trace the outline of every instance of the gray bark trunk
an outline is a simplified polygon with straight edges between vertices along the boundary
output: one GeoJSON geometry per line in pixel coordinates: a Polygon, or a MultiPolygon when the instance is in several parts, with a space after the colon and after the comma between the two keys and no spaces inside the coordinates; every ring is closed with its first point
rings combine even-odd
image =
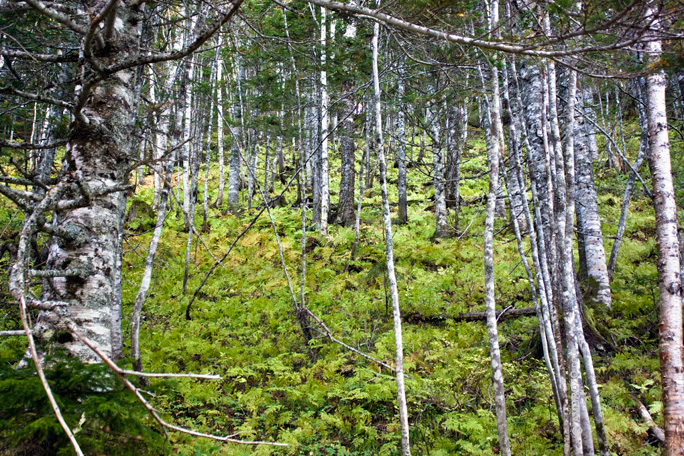
{"type": "MultiPolygon", "coordinates": [[[[504,386],[497,326],[493,258],[493,232],[498,193],[501,188],[499,180],[499,166],[501,153],[500,146],[503,135],[500,118],[501,106],[499,91],[499,78],[497,69],[493,64],[490,69],[490,80],[491,88],[487,102],[485,115],[488,119],[489,128],[486,133],[489,137],[487,151],[487,156],[489,175],[489,186],[485,224],[484,245],[485,302],[486,306],[488,335],[490,354],[499,446],[499,450],[502,455],[511,456],[511,451],[507,428],[504,386]]],[[[492,5],[493,12],[498,6],[498,2],[494,1],[492,5]]],[[[498,20],[492,19],[492,25],[497,24],[498,20]]]]}
{"type": "Polygon", "coordinates": [[[163,228],[166,212],[167,203],[170,191],[171,172],[170,159],[166,165],[156,165],[160,175],[162,169],[166,169],[164,181],[164,185],[161,192],[157,215],[157,219],[152,239],[149,246],[142,281],[134,303],[133,313],[131,319],[131,355],[134,370],[142,371],[143,367],[140,351],[139,338],[141,316],[142,306],[147,298],[150,287],[155,258],[157,249],[163,228]]]}
{"type": "Polygon", "coordinates": [[[447,217],[446,198],[444,180],[444,159],[440,139],[440,125],[437,106],[434,104],[429,110],[429,122],[432,132],[433,179],[435,211],[435,229],[434,238],[446,237],[449,235],[447,217]]]}
{"type": "Polygon", "coordinates": [[[217,135],[218,157],[218,171],[219,177],[218,190],[218,194],[215,206],[220,210],[223,204],[225,189],[225,168],[224,145],[224,129],[223,125],[224,121],[223,106],[223,61],[220,50],[224,47],[222,37],[219,33],[217,45],[219,50],[216,70],[217,110],[217,135]]]}
{"type": "MultiPolygon", "coordinates": [[[[586,135],[587,128],[585,124],[590,122],[579,115],[575,122],[574,135],[575,139],[574,143],[576,178],[576,210],[578,230],[582,237],[580,248],[584,248],[584,259],[586,267],[586,273],[590,281],[591,292],[590,297],[599,304],[611,307],[612,303],[609,278],[606,263],[600,217],[598,211],[597,195],[594,180],[593,166],[589,141],[586,135]]],[[[583,105],[580,101],[580,110],[583,105]]]]}
{"type": "Polygon", "coordinates": [[[408,219],[407,206],[407,188],[406,175],[407,171],[406,162],[406,141],[404,107],[403,100],[405,89],[405,74],[403,66],[403,62],[400,62],[398,69],[397,80],[397,98],[399,102],[397,113],[396,125],[397,131],[397,153],[398,175],[397,185],[398,193],[398,222],[401,224],[407,223],[408,219]]]}
{"type": "Polygon", "coordinates": [[[342,132],[339,136],[340,142],[341,166],[341,173],[339,193],[339,202],[337,210],[337,223],[346,226],[351,226],[354,222],[355,218],[354,209],[355,171],[354,166],[355,161],[354,124],[353,110],[355,109],[355,105],[351,102],[351,98],[347,98],[348,102],[345,103],[344,115],[345,119],[343,122],[342,132]]]}

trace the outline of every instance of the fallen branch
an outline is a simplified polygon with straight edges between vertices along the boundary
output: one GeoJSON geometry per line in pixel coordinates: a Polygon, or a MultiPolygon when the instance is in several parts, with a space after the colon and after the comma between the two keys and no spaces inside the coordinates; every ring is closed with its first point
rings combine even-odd
{"type": "Polygon", "coordinates": [[[664,432],[653,420],[648,410],[642,402],[636,398],[632,396],[632,398],[636,404],[640,415],[642,418],[648,425],[652,435],[662,444],[666,443],[665,442],[665,436],[664,432]]]}
{"type": "MultiPolygon", "coordinates": [[[[404,321],[411,323],[426,323],[439,325],[445,323],[449,320],[460,321],[486,321],[486,312],[473,312],[465,313],[453,316],[446,314],[439,314],[425,315],[414,311],[403,315],[404,321]]],[[[513,317],[532,315],[536,315],[536,311],[534,307],[528,307],[524,308],[509,308],[496,312],[497,319],[501,319],[513,317]]]]}
{"type": "Polygon", "coordinates": [[[6,330],[4,331],[0,331],[0,337],[23,336],[26,336],[26,331],[24,330],[6,330]]]}

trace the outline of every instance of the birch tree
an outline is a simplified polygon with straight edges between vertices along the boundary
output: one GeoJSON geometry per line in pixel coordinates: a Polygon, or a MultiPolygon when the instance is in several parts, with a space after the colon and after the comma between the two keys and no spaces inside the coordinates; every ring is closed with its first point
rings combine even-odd
{"type": "MultiPolygon", "coordinates": [[[[658,70],[648,76],[646,94],[650,158],[649,163],[653,181],[653,191],[656,220],[656,235],[658,255],[659,303],[660,308],[659,329],[661,377],[664,411],[665,449],[668,456],[684,454],[684,373],[683,354],[682,285],[680,273],[680,261],[679,242],[677,232],[677,212],[671,166],[665,94],[666,80],[664,71],[658,70]]],[[[650,64],[661,58],[662,46],[660,40],[655,39],[646,43],[646,51],[650,64]]],[[[647,13],[647,17],[655,15],[656,10],[651,6],[647,13]]]]}
{"type": "MultiPolygon", "coordinates": [[[[384,232],[386,248],[386,256],[387,272],[393,312],[395,347],[395,371],[397,387],[397,394],[401,435],[401,451],[403,456],[410,456],[411,452],[410,448],[408,414],[405,390],[405,383],[403,361],[403,341],[398,289],[394,263],[394,256],[392,230],[388,195],[387,190],[387,166],[383,143],[381,97],[379,74],[378,68],[379,24],[375,22],[373,31],[372,50],[373,61],[372,62],[374,97],[375,129],[378,159],[380,170],[384,232]]],[[[380,6],[380,1],[376,0],[376,6],[380,6]]]]}

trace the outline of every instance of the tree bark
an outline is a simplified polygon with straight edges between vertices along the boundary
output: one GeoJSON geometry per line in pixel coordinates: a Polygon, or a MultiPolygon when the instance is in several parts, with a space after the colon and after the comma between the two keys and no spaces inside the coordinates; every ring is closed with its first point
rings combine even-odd
{"type": "Polygon", "coordinates": [[[402,60],[399,64],[397,74],[397,98],[399,102],[397,113],[396,125],[397,131],[397,153],[398,175],[397,185],[398,193],[398,223],[402,224],[407,223],[408,219],[407,206],[407,183],[406,179],[407,175],[406,158],[406,139],[405,126],[404,105],[403,100],[405,89],[405,73],[403,65],[404,63],[402,60]]]}
{"type": "MultiPolygon", "coordinates": [[[[587,129],[586,124],[590,122],[582,117],[577,115],[574,133],[575,139],[574,143],[576,178],[576,210],[578,230],[583,241],[579,247],[584,249],[584,259],[588,278],[596,284],[589,284],[592,290],[590,297],[599,304],[611,307],[612,303],[609,278],[606,263],[601,224],[598,207],[589,139],[586,133],[587,129]]],[[[583,102],[579,107],[583,111],[583,102]]]]}
{"type": "MultiPolygon", "coordinates": [[[[660,297],[659,344],[665,439],[666,455],[671,456],[684,454],[684,380],[682,316],[682,286],[680,274],[679,240],[677,234],[677,211],[672,176],[666,107],[666,78],[663,70],[658,70],[647,77],[647,109],[650,158],[649,162],[653,181],[653,191],[656,220],[656,235],[658,255],[657,267],[658,271],[660,297]]],[[[653,39],[646,46],[650,64],[655,64],[661,56],[662,46],[659,40],[653,39]]],[[[648,8],[646,13],[647,17],[655,13],[654,8],[648,8]]]]}
{"type": "Polygon", "coordinates": [[[221,55],[221,51],[223,47],[223,37],[219,34],[217,40],[218,51],[217,54],[216,79],[216,88],[217,92],[216,96],[217,114],[217,136],[218,158],[218,171],[219,177],[218,190],[218,194],[215,206],[220,210],[224,202],[225,184],[225,168],[224,145],[224,134],[223,91],[223,59],[221,55]]]}
{"type": "MultiPolygon", "coordinates": [[[[76,235],[70,240],[54,238],[50,243],[46,269],[58,271],[70,270],[77,273],[55,277],[51,280],[52,284],[43,294],[43,299],[69,302],[68,312],[71,319],[78,322],[83,335],[93,341],[98,349],[110,356],[114,350],[111,345],[112,327],[112,304],[117,299],[117,255],[126,199],[122,189],[127,182],[130,159],[135,156],[133,140],[134,123],[137,110],[135,91],[135,69],[128,69],[106,77],[94,87],[79,116],[71,125],[71,133],[62,169],[69,187],[64,197],[68,199],[81,200],[87,198],[89,204],[74,208],[56,209],[55,214],[58,228],[76,235]]],[[[101,63],[107,65],[139,57],[142,16],[140,9],[122,1],[117,13],[123,24],[112,39],[111,52],[101,57],[101,63]]],[[[58,312],[41,310],[32,333],[38,338],[55,339],[60,330],[70,332],[67,322],[58,312]]],[[[79,340],[70,338],[56,343],[83,361],[99,361],[98,357],[79,340]]],[[[14,264],[10,279],[10,291],[24,293],[24,265],[14,264]]]]}
{"type": "Polygon", "coordinates": [[[638,173],[645,159],[649,155],[648,148],[648,129],[646,113],[646,106],[644,93],[645,83],[645,79],[641,78],[634,83],[637,94],[637,108],[639,116],[639,123],[641,130],[639,151],[629,176],[625,189],[621,207],[621,211],[617,231],[608,263],[607,268],[609,278],[611,281],[615,271],[619,251],[624,234],[628,212],[629,203],[635,187],[637,176],[634,170],[638,173]]]}
{"type": "MultiPolygon", "coordinates": [[[[494,223],[497,207],[497,197],[501,189],[499,177],[499,168],[501,153],[500,147],[503,136],[501,117],[501,107],[500,90],[498,69],[494,63],[490,63],[490,90],[486,91],[486,111],[484,115],[488,120],[488,129],[485,133],[488,137],[487,157],[489,176],[489,186],[487,200],[484,239],[484,262],[485,300],[487,319],[487,325],[491,364],[499,448],[500,454],[507,456],[511,455],[507,424],[504,385],[497,326],[493,252],[494,223]]],[[[493,0],[490,5],[490,34],[498,28],[498,0],[493,0]]]]}
{"type": "Polygon", "coordinates": [[[326,237],[328,229],[329,197],[329,173],[328,152],[329,116],[326,59],[327,36],[326,29],[326,9],[321,6],[321,27],[320,42],[321,46],[320,61],[321,65],[320,78],[320,112],[321,120],[320,125],[321,131],[320,166],[320,234],[326,237]]]}
{"type": "MultiPolygon", "coordinates": [[[[401,317],[397,282],[394,265],[392,232],[386,176],[387,169],[383,143],[381,105],[381,96],[378,67],[378,58],[379,24],[375,23],[372,43],[373,57],[372,61],[376,128],[376,136],[378,159],[381,177],[381,188],[383,207],[384,234],[385,236],[387,273],[392,303],[396,352],[395,363],[395,370],[401,433],[401,450],[403,456],[411,456],[410,448],[408,414],[404,382],[403,349],[401,317]]],[[[380,0],[376,0],[376,7],[380,7],[380,0]]]]}

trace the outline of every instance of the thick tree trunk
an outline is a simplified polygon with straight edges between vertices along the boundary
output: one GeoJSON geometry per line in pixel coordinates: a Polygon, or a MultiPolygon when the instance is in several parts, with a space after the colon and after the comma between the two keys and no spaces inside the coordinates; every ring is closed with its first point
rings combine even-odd
{"type": "MultiPolygon", "coordinates": [[[[649,162],[653,181],[653,191],[656,220],[656,235],[658,255],[658,270],[660,298],[659,340],[661,380],[664,410],[664,423],[666,454],[669,456],[684,455],[684,380],[682,316],[682,285],[680,273],[680,256],[677,229],[677,212],[672,175],[666,108],[666,79],[663,69],[647,76],[647,109],[650,158],[649,162]]],[[[651,63],[657,62],[661,55],[662,49],[660,41],[654,40],[646,44],[651,63]]],[[[654,14],[654,10],[649,8],[647,15],[654,14]]]]}
{"type": "MultiPolygon", "coordinates": [[[[98,349],[109,356],[119,349],[111,347],[112,325],[112,306],[118,296],[117,259],[126,199],[122,190],[127,181],[130,159],[134,156],[133,131],[137,107],[135,93],[135,69],[128,69],[107,77],[94,87],[82,111],[83,116],[73,122],[70,129],[71,133],[62,169],[70,188],[63,198],[84,201],[83,205],[55,210],[56,228],[74,235],[68,240],[55,238],[50,244],[46,269],[62,274],[50,279],[51,285],[43,294],[43,299],[70,303],[67,310],[71,320],[78,322],[81,333],[93,342],[98,349]]],[[[141,11],[123,1],[117,11],[122,24],[112,39],[111,52],[100,58],[101,64],[108,65],[139,57],[139,47],[142,19],[141,11]]],[[[57,340],[58,332],[71,330],[58,312],[42,311],[39,315],[33,331],[37,338],[51,339],[83,361],[100,361],[91,349],[75,338],[57,340]]],[[[10,290],[24,292],[23,264],[13,266],[10,281],[10,290]]]]}

